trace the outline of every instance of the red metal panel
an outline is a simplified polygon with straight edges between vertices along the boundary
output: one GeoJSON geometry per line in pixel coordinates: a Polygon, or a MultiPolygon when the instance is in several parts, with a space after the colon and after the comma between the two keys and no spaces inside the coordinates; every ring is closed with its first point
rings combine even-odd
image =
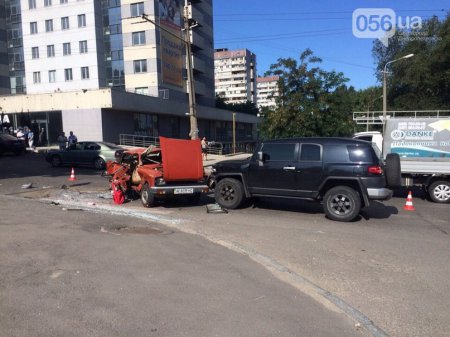
{"type": "Polygon", "coordinates": [[[168,182],[172,181],[189,180],[196,181],[203,178],[203,163],[201,149],[201,144],[200,140],[185,140],[160,137],[160,145],[162,153],[163,169],[163,179],[168,182]]]}

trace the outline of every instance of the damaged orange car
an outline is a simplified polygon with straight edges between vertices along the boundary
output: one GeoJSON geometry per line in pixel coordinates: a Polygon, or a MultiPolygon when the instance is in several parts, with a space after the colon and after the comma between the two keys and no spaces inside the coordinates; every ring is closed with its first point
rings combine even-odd
{"type": "Polygon", "coordinates": [[[133,191],[138,193],[144,207],[151,207],[157,200],[180,195],[187,196],[194,202],[198,202],[202,193],[208,193],[207,177],[204,173],[200,140],[185,140],[160,137],[160,147],[151,146],[146,149],[142,148],[134,148],[126,150],[118,155],[115,161],[108,161],[106,167],[106,175],[110,177],[110,182],[112,191],[126,195],[133,191]]]}

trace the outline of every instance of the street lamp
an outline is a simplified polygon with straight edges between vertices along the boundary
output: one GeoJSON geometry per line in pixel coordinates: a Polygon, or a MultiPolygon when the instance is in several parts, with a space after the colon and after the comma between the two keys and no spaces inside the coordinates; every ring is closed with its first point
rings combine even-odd
{"type": "Polygon", "coordinates": [[[236,152],[236,112],[232,112],[232,140],[233,154],[237,153],[236,152]]]}
{"type": "Polygon", "coordinates": [[[386,89],[387,85],[386,82],[387,66],[390,64],[400,60],[410,58],[414,56],[414,54],[409,54],[407,55],[402,57],[388,62],[385,64],[383,74],[383,133],[384,131],[386,118],[387,118],[386,114],[387,110],[387,96],[386,89]]]}

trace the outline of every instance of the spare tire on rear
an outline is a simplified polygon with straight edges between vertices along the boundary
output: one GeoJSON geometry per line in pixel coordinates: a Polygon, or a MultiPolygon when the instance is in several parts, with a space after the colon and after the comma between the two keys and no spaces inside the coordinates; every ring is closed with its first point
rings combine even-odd
{"type": "Polygon", "coordinates": [[[390,153],[386,155],[385,168],[385,173],[387,186],[392,187],[397,187],[401,186],[401,169],[400,158],[398,154],[394,153],[390,153]]]}

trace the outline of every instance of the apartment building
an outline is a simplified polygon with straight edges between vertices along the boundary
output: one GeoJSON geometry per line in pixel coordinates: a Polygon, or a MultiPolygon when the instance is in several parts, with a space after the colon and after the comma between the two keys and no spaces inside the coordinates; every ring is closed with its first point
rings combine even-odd
{"type": "MultiPolygon", "coordinates": [[[[7,70],[8,93],[0,92],[0,104],[15,126],[32,123],[47,130],[49,141],[54,140],[60,131],[75,131],[79,139],[102,140],[117,142],[120,134],[139,134],[153,136],[185,137],[189,132],[188,85],[187,81],[185,45],[182,34],[184,7],[180,0],[149,0],[145,1],[121,0],[11,0],[0,3],[5,5],[5,20],[0,19],[0,47],[6,40],[6,60],[3,52],[5,48],[0,48],[0,89],[4,84],[2,80],[5,63],[7,70]],[[150,20],[143,20],[143,13],[150,20]]],[[[187,3],[187,17],[197,20],[201,24],[192,29],[189,37],[193,54],[192,60],[199,133],[213,140],[232,122],[228,113],[215,108],[212,0],[194,0],[187,3]]],[[[251,135],[256,122],[245,116],[238,116],[238,120],[251,135]]]]}
{"type": "Polygon", "coordinates": [[[224,99],[226,103],[245,103],[249,101],[257,104],[256,77],[256,55],[246,49],[229,51],[228,49],[216,49],[214,56],[215,86],[215,93],[224,99]]]}
{"type": "Polygon", "coordinates": [[[6,21],[6,15],[5,2],[4,0],[0,0],[0,95],[9,93],[9,74],[8,63],[7,44],[6,21]]]}
{"type": "Polygon", "coordinates": [[[280,76],[270,76],[266,77],[257,77],[257,103],[259,110],[263,107],[274,108],[276,107],[276,99],[279,95],[278,82],[280,76]]]}

